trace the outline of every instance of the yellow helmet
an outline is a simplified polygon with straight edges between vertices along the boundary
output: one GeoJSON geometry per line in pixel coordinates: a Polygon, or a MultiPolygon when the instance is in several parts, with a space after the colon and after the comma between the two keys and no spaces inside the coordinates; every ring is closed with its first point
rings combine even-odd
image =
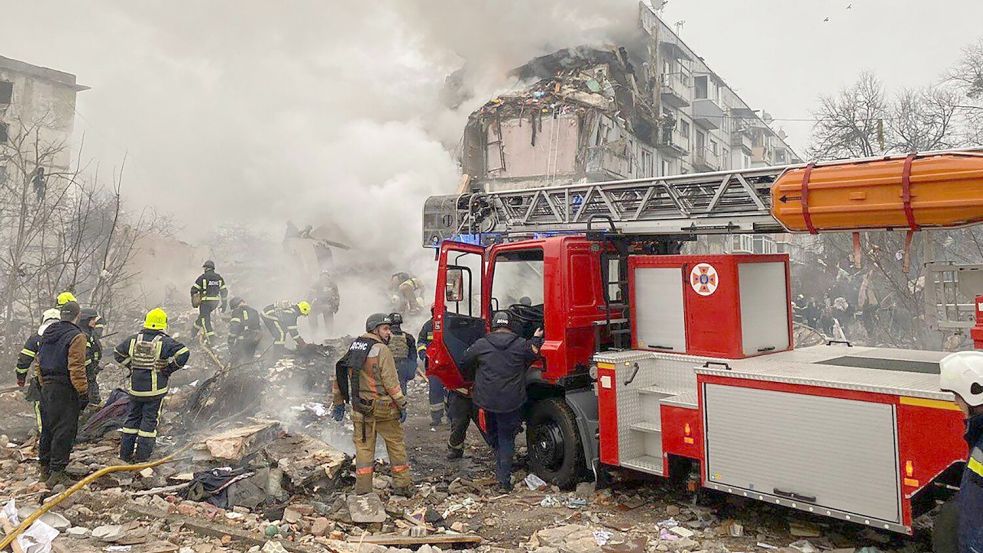
{"type": "Polygon", "coordinates": [[[166,330],[167,326],[167,314],[162,308],[156,308],[148,312],[143,328],[155,330],[166,330]]]}
{"type": "Polygon", "coordinates": [[[70,291],[66,291],[61,293],[57,296],[57,306],[62,306],[69,302],[77,302],[76,298],[70,291]]]}
{"type": "Polygon", "coordinates": [[[300,301],[297,305],[301,315],[306,316],[310,314],[311,310],[311,306],[309,302],[305,301],[300,301]]]}

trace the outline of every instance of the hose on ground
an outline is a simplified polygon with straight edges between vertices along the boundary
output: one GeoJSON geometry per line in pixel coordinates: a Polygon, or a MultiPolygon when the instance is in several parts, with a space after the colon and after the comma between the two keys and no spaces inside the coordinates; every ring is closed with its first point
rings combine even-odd
{"type": "Polygon", "coordinates": [[[189,448],[190,444],[158,460],[137,464],[114,465],[103,468],[85,477],[43,505],[23,521],[0,542],[0,551],[6,549],[16,537],[28,528],[40,517],[73,494],[104,475],[116,472],[129,471],[138,471],[155,467],[173,460],[178,455],[189,448]]]}

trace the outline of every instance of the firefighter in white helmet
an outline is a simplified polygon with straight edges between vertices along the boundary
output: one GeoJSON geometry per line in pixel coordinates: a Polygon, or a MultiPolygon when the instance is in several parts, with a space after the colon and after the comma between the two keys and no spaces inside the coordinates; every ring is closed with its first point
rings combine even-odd
{"type": "Polygon", "coordinates": [[[963,475],[957,500],[959,522],[958,527],[959,552],[964,553],[976,553],[983,552],[983,351],[964,351],[948,355],[940,362],[941,372],[941,389],[955,394],[955,402],[966,416],[967,428],[965,437],[970,449],[969,457],[963,475]]]}

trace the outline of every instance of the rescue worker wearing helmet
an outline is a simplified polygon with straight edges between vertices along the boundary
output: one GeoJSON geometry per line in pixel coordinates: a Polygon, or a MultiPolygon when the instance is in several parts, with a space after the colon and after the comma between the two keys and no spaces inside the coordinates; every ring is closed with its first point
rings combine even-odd
{"type": "Polygon", "coordinates": [[[77,300],[73,293],[69,291],[65,291],[58,294],[56,298],[56,307],[60,308],[64,305],[69,302],[77,302],[77,300]]]}
{"type": "Polygon", "coordinates": [[[204,272],[195,281],[191,288],[191,296],[192,306],[199,308],[199,315],[194,324],[192,332],[192,338],[196,337],[200,331],[203,335],[202,341],[208,345],[215,334],[211,319],[212,312],[219,307],[223,313],[227,307],[228,289],[224,278],[215,271],[215,262],[208,260],[203,263],[204,272]]]}
{"type": "Polygon", "coordinates": [[[157,434],[157,428],[164,399],[168,391],[169,376],[185,366],[190,356],[188,348],[165,333],[167,326],[167,315],[161,308],[156,308],[147,313],[142,330],[119,343],[114,350],[115,361],[130,371],[128,392],[130,401],[129,412],[122,428],[119,456],[126,463],[147,461],[154,450],[157,434]]]}
{"type": "Polygon", "coordinates": [[[400,386],[404,396],[407,394],[407,386],[409,381],[415,378],[418,366],[415,339],[411,334],[402,330],[403,319],[401,313],[392,313],[388,315],[391,325],[391,337],[388,342],[388,346],[395,360],[400,386]]]}
{"type": "Polygon", "coordinates": [[[15,370],[18,387],[23,387],[28,384],[27,381],[30,376],[30,382],[25,394],[25,399],[31,403],[35,415],[36,427],[39,434],[41,433],[42,425],[40,406],[41,392],[39,377],[36,362],[37,355],[40,349],[41,337],[46,329],[52,324],[60,320],[60,310],[56,308],[45,310],[42,316],[42,321],[36,333],[28,338],[18,356],[15,370]],[[34,375],[28,375],[33,364],[35,368],[34,375]]]}
{"type": "Polygon", "coordinates": [[[414,314],[421,312],[424,306],[423,291],[423,284],[421,280],[404,272],[392,274],[391,283],[392,296],[391,300],[394,311],[403,312],[414,314]]]}
{"type": "Polygon", "coordinates": [[[326,333],[330,334],[333,330],[334,318],[340,307],[340,296],[338,287],[330,272],[324,270],[313,286],[311,292],[312,313],[311,324],[312,329],[317,332],[322,319],[325,325],[326,333]]]}
{"type": "Polygon", "coordinates": [[[941,375],[941,389],[955,394],[955,402],[966,417],[967,430],[965,436],[970,449],[969,457],[962,478],[959,492],[956,501],[958,516],[958,546],[961,553],[976,553],[983,552],[983,352],[975,351],[963,351],[948,355],[940,361],[941,375]]]}
{"type": "Polygon", "coordinates": [[[102,345],[100,339],[101,332],[103,327],[102,320],[95,308],[86,308],[81,310],[79,325],[87,337],[86,364],[86,376],[88,381],[89,401],[90,406],[98,406],[101,402],[101,396],[96,376],[101,372],[100,365],[102,354],[102,345]]]}
{"type": "MultiPolygon", "coordinates": [[[[447,392],[441,380],[434,376],[428,376],[428,396],[431,419],[431,427],[434,431],[442,422],[446,407],[447,392]]],[[[420,331],[417,341],[417,354],[424,367],[425,371],[428,365],[427,350],[433,340],[433,327],[434,305],[430,306],[431,318],[425,322],[420,331]]]]}
{"type": "Polygon", "coordinates": [[[235,297],[230,300],[231,314],[228,341],[231,363],[235,364],[252,360],[254,356],[261,338],[261,325],[259,313],[247,304],[245,300],[239,297],[235,297]]]}
{"type": "Polygon", "coordinates": [[[277,357],[282,357],[286,350],[286,340],[288,336],[293,339],[298,347],[303,347],[306,343],[300,335],[298,327],[298,320],[300,316],[309,316],[312,307],[308,301],[301,301],[294,303],[284,300],[267,306],[263,309],[262,316],[264,322],[274,341],[273,345],[274,353],[277,357]]]}
{"type": "Polygon", "coordinates": [[[336,375],[333,385],[333,417],[340,422],[344,419],[345,403],[352,404],[353,439],[356,450],[356,494],[372,493],[375,452],[377,436],[381,437],[385,442],[392,469],[394,493],[408,497],[412,495],[412,483],[402,425],[406,418],[407,401],[400,387],[393,355],[386,344],[391,334],[391,322],[387,314],[377,313],[368,317],[363,335],[353,341],[348,351],[336,365],[336,375]]]}

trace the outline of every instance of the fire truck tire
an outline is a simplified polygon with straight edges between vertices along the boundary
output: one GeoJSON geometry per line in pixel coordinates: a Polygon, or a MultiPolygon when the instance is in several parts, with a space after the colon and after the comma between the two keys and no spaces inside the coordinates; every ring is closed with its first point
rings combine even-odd
{"type": "Polygon", "coordinates": [[[586,470],[582,445],[575,414],[562,398],[548,398],[536,402],[532,407],[528,421],[527,442],[530,469],[546,481],[563,488],[570,488],[577,484],[586,470]]]}

